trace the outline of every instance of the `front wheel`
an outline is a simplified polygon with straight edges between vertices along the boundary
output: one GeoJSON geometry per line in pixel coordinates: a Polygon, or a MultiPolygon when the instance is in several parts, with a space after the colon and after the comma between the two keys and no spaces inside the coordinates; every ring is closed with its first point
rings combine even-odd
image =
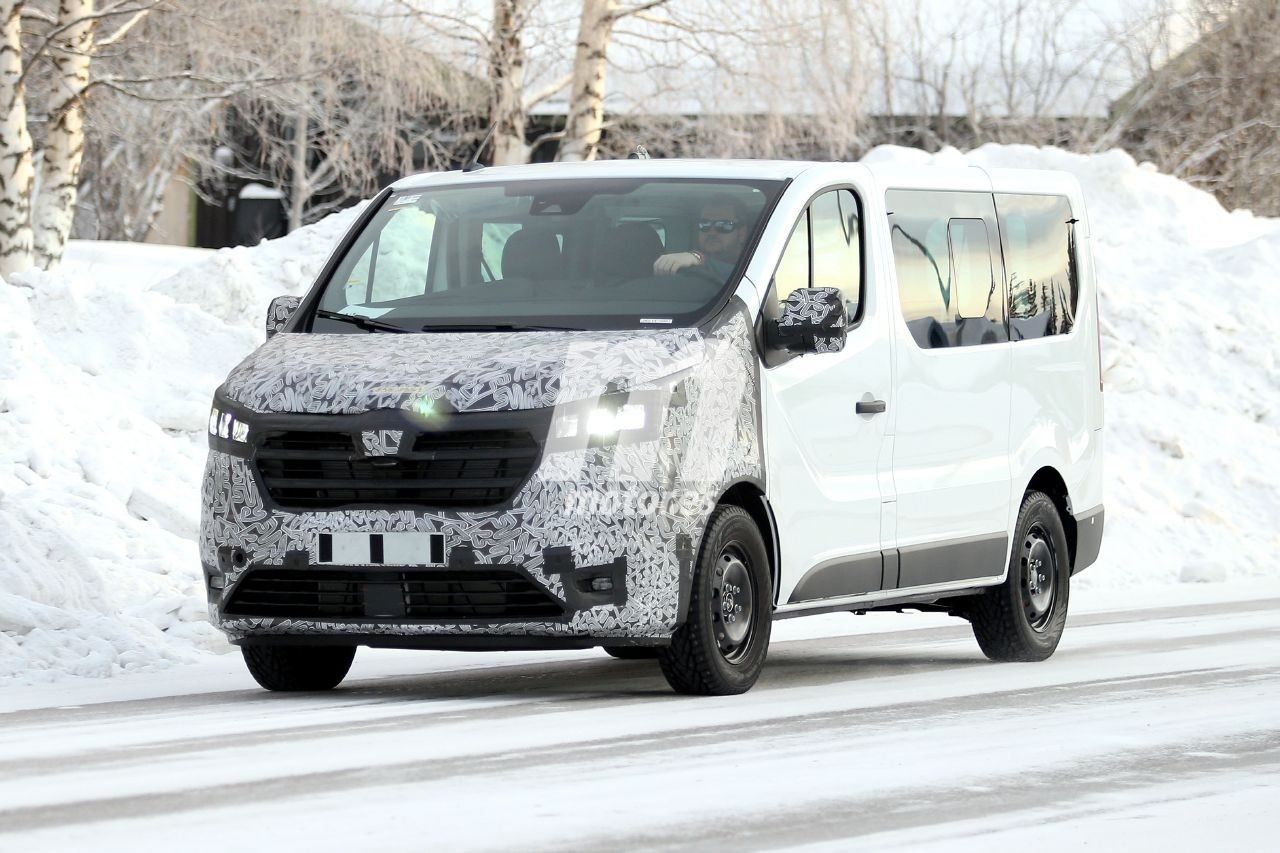
{"type": "Polygon", "coordinates": [[[292,692],[329,690],[340,684],[350,669],[356,650],[356,646],[324,646],[249,645],[241,647],[242,656],[252,676],[259,685],[268,690],[292,692]]]}
{"type": "Polygon", "coordinates": [[[1029,492],[1023,499],[1016,524],[1008,575],[1004,583],[975,597],[967,613],[980,648],[988,658],[998,661],[1041,661],[1051,656],[1057,648],[1065,626],[1069,600],[1070,557],[1064,528],[1056,506],[1048,496],[1040,492],[1029,492]]]}
{"type": "Polygon", "coordinates": [[[668,683],[679,693],[702,695],[727,695],[743,693],[752,687],[762,670],[770,639],[772,619],[772,590],[766,548],[758,528],[748,513],[735,505],[716,508],[709,521],[692,581],[693,586],[686,623],[674,633],[670,646],[660,649],[657,657],[668,683]]]}

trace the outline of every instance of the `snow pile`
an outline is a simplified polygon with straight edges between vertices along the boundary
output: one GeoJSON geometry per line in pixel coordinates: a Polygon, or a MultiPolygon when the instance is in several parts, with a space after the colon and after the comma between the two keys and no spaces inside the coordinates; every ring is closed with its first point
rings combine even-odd
{"type": "MultiPolygon", "coordinates": [[[[62,674],[103,675],[184,661],[228,647],[207,623],[195,543],[209,395],[233,366],[261,341],[266,304],[275,295],[303,292],[357,212],[350,209],[277,241],[204,255],[144,246],[78,245],[76,257],[59,274],[27,273],[0,285],[0,568],[0,681],[52,679],[62,674]]],[[[1264,307],[1280,265],[1280,221],[1224,211],[1211,197],[1115,152],[1087,157],[1050,149],[988,146],[967,154],[880,148],[868,160],[1063,169],[1079,176],[1089,202],[1102,304],[1107,413],[1107,528],[1101,563],[1078,578],[1083,587],[1124,588],[1260,576],[1280,544],[1280,410],[1277,340],[1264,307]]]]}
{"type": "Polygon", "coordinates": [[[273,243],[209,253],[163,247],[76,243],[63,270],[53,274],[31,271],[0,282],[0,574],[0,680],[37,681],[64,673],[95,676],[195,659],[201,650],[226,650],[223,637],[208,624],[195,543],[199,517],[199,483],[207,449],[205,430],[212,391],[247,353],[261,343],[266,304],[272,296],[304,291],[355,214],[352,209],[273,243]],[[156,285],[151,280],[175,269],[183,270],[156,285]]]}
{"type": "Polygon", "coordinates": [[[364,208],[363,203],[325,218],[320,222],[277,240],[265,241],[254,247],[237,247],[218,250],[210,259],[186,268],[153,286],[152,290],[176,301],[194,306],[228,323],[261,329],[270,300],[277,296],[302,294],[312,283],[339,240],[364,208]]]}

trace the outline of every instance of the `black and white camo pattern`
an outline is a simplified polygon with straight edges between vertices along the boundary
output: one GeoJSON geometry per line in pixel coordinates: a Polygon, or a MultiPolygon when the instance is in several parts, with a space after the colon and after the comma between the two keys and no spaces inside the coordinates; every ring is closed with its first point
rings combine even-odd
{"type": "Polygon", "coordinates": [[[614,390],[627,391],[699,363],[704,347],[701,335],[694,328],[650,331],[414,334],[285,334],[274,337],[237,366],[223,387],[229,399],[252,412],[350,414],[382,409],[425,405],[441,399],[458,412],[497,411],[544,408],[601,395],[612,384],[614,390]]]}
{"type": "Polygon", "coordinates": [[[281,296],[273,299],[269,305],[266,320],[266,336],[271,338],[282,330],[299,306],[301,301],[299,297],[281,296]]]}
{"type": "Polygon", "coordinates": [[[802,338],[812,340],[812,352],[837,352],[843,350],[847,325],[847,310],[839,289],[830,287],[799,288],[791,292],[783,303],[777,323],[780,336],[785,343],[794,339],[798,344],[802,338]]]}
{"type": "Polygon", "coordinates": [[[366,456],[375,457],[394,456],[398,453],[403,439],[404,430],[367,430],[361,433],[361,443],[366,456]]]}
{"type": "MultiPolygon", "coordinates": [[[[266,505],[249,461],[216,450],[210,453],[204,480],[200,551],[205,567],[216,567],[219,546],[243,547],[251,565],[281,566],[288,551],[307,551],[313,564],[318,557],[317,532],[443,532],[449,547],[472,549],[478,565],[519,565],[558,599],[566,598],[561,577],[543,565],[543,549],[568,546],[577,567],[598,566],[626,557],[626,602],[576,611],[565,621],[470,624],[400,624],[221,617],[218,600],[210,606],[212,620],[233,638],[266,634],[352,633],[401,635],[484,634],[544,636],[668,637],[677,623],[682,566],[676,550],[679,536],[697,545],[714,502],[731,482],[762,477],[757,366],[750,323],[738,312],[708,335],[689,329],[627,332],[440,335],[281,335],[245,362],[223,388],[235,401],[255,411],[345,413],[413,404],[424,396],[446,399],[461,412],[556,406],[622,390],[660,390],[665,400],[678,378],[679,389],[663,412],[661,430],[655,439],[605,448],[578,446],[547,453],[507,510],[479,512],[364,510],[340,512],[285,512],[266,505]]],[[[224,577],[228,593],[245,571],[230,569],[224,577]]],[[[368,437],[365,448],[387,447],[379,437],[368,437]]]]}

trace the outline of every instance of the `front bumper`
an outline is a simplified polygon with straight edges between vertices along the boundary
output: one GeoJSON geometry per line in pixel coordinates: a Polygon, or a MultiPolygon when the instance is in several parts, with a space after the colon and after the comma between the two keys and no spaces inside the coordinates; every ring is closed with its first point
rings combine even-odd
{"type": "Polygon", "coordinates": [[[312,641],[437,648],[499,648],[596,645],[599,641],[661,643],[679,626],[693,568],[693,552],[707,513],[701,492],[653,478],[619,476],[622,471],[656,471],[661,441],[547,456],[505,509],[461,512],[396,508],[302,512],[273,505],[251,460],[213,449],[206,465],[200,546],[212,622],[234,642],[312,641]],[[443,533],[448,547],[444,570],[466,574],[501,568],[519,574],[559,605],[560,615],[542,618],[412,619],[369,605],[365,615],[335,619],[300,616],[236,615],[234,603],[237,590],[259,571],[270,570],[277,577],[312,577],[333,570],[368,579],[383,601],[396,567],[384,565],[321,565],[318,551],[321,532],[443,533]],[[593,582],[608,577],[607,589],[593,582]]]}

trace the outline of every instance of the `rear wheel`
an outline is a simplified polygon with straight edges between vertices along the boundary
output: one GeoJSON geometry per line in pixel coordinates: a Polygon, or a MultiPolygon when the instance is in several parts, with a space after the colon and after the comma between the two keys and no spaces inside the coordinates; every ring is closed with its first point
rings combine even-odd
{"type": "Polygon", "coordinates": [[[967,612],[977,640],[987,658],[998,661],[1039,661],[1048,658],[1056,650],[1065,626],[1069,599],[1070,557],[1064,528],[1056,506],[1048,496],[1040,492],[1029,492],[1024,498],[1019,512],[1006,581],[974,598],[967,612]]]}
{"type": "Polygon", "coordinates": [[[356,650],[356,646],[320,646],[248,645],[241,647],[242,655],[249,671],[258,684],[267,690],[292,692],[305,691],[324,691],[336,687],[348,673],[356,650]]]}
{"type": "Polygon", "coordinates": [[[658,659],[667,680],[677,692],[702,695],[726,695],[743,693],[755,683],[762,669],[768,649],[772,620],[772,591],[765,544],[751,516],[738,506],[717,507],[709,522],[695,571],[687,621],[674,635],[670,646],[659,650],[658,659]]]}

